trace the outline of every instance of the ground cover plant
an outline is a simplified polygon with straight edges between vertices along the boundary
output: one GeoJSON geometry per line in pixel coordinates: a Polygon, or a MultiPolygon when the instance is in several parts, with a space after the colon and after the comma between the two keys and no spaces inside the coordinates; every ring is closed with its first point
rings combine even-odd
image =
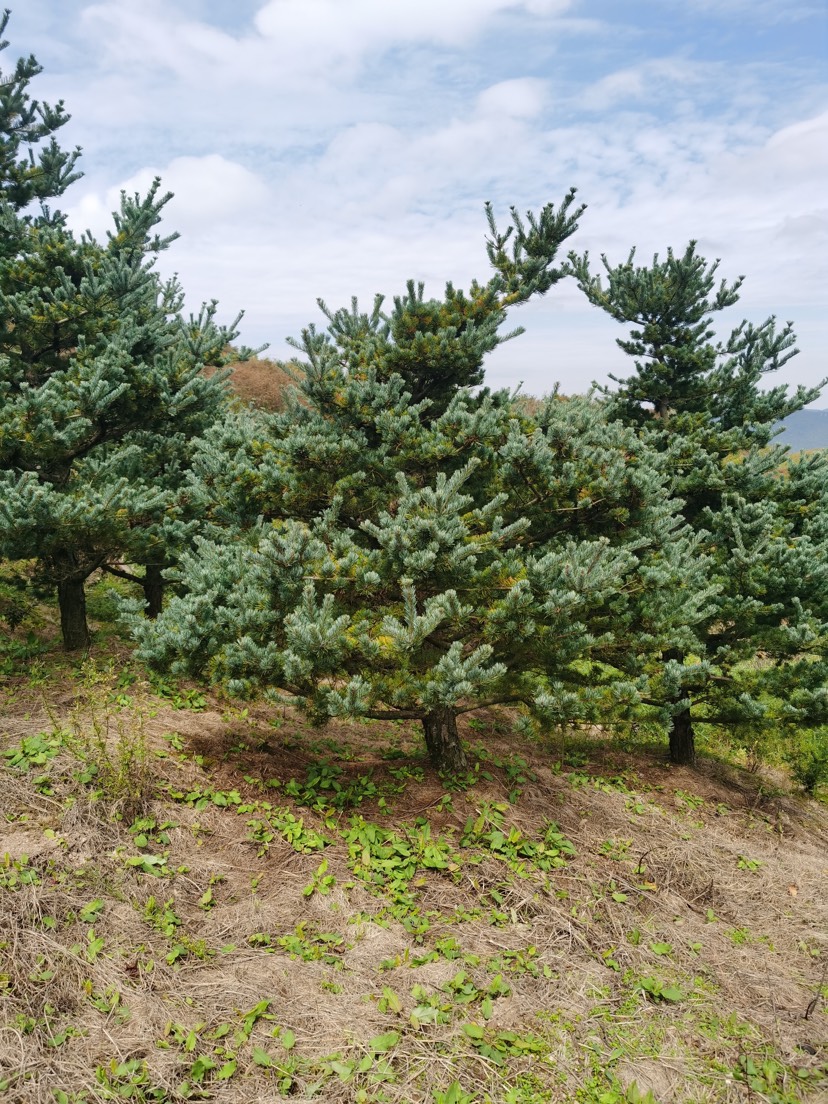
{"type": "Polygon", "coordinates": [[[820,1100],[828,1087],[825,859],[828,825],[825,808],[770,777],[709,759],[695,772],[665,765],[659,745],[631,735],[623,745],[582,733],[544,744],[518,735],[511,710],[489,710],[462,727],[470,767],[453,779],[433,772],[409,723],[341,722],[314,732],[296,714],[179,693],[159,695],[125,652],[122,663],[82,663],[49,658],[46,679],[20,672],[3,677],[0,856],[0,1082],[9,1101],[208,1100],[458,1101],[716,1102],[820,1100]]]}

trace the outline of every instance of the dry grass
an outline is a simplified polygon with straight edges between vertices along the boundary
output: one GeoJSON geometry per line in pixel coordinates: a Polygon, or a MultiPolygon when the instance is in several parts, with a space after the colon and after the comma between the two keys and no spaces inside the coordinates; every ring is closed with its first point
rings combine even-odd
{"type": "Polygon", "coordinates": [[[14,749],[27,736],[60,731],[43,762],[0,767],[0,1071],[9,1103],[219,1100],[435,1101],[457,1080],[471,1101],[618,1103],[634,1099],[633,1082],[660,1104],[825,1101],[828,933],[828,814],[824,807],[724,765],[706,761],[698,772],[668,768],[654,749],[621,750],[597,739],[570,741],[567,755],[519,740],[507,714],[489,713],[465,736],[481,753],[476,774],[451,791],[423,762],[418,734],[402,726],[337,724],[314,732],[293,715],[211,701],[203,712],[175,709],[140,683],[118,687],[119,666],[104,674],[53,669],[50,681],[34,686],[29,674],[6,679],[0,746],[14,749]],[[350,852],[344,837],[359,817],[401,838],[443,841],[448,866],[420,865],[402,889],[366,883],[361,845],[350,852]],[[527,839],[538,840],[553,820],[578,853],[546,874],[529,860],[509,862],[478,842],[461,843],[467,819],[494,807],[527,839]],[[91,774],[88,749],[117,763],[119,743],[140,732],[143,750],[134,763],[134,791],[91,774]],[[318,782],[315,791],[330,807],[308,809],[307,772],[323,761],[353,806],[318,782]],[[287,838],[293,830],[318,833],[331,842],[306,852],[287,838]],[[251,824],[291,814],[303,823],[283,819],[268,841],[251,824]],[[140,869],[141,856],[164,858],[159,877],[140,869]],[[679,1000],[660,999],[652,986],[678,989],[679,1000]],[[474,1040],[479,1027],[495,1051],[489,1057],[474,1040]],[[743,1078],[747,1060],[756,1063],[753,1088],[743,1078]],[[298,799],[284,790],[297,778],[298,799]]]}
{"type": "Polygon", "coordinates": [[[245,402],[270,412],[282,411],[285,406],[287,392],[295,386],[297,375],[301,370],[293,363],[285,364],[265,358],[252,358],[251,360],[230,365],[231,374],[229,380],[232,390],[245,402]]]}

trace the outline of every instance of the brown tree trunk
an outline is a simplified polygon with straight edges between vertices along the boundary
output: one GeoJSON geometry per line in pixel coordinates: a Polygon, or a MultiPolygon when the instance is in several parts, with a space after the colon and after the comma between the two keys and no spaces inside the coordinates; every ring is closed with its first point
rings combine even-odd
{"type": "Polygon", "coordinates": [[[432,765],[439,771],[451,774],[457,773],[467,768],[467,760],[457,730],[456,716],[452,707],[440,706],[422,719],[426,745],[432,765]]]}
{"type": "Polygon", "coordinates": [[[141,581],[146,604],[146,614],[149,619],[156,619],[162,611],[165,580],[162,576],[163,564],[147,564],[145,568],[145,573],[141,581]]]}
{"type": "Polygon", "coordinates": [[[57,585],[58,602],[60,611],[61,627],[64,648],[68,651],[85,650],[91,645],[91,639],[86,618],[85,582],[83,578],[71,577],[59,581],[57,585]]]}
{"type": "Polygon", "coordinates": [[[696,759],[694,734],[690,708],[688,707],[672,717],[669,736],[670,746],[670,759],[673,764],[694,766],[696,759]]]}

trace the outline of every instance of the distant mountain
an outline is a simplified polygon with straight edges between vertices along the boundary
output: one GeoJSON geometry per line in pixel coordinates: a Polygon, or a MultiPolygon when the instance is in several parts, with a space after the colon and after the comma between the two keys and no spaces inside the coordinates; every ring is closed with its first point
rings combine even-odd
{"type": "Polygon", "coordinates": [[[828,409],[819,409],[807,408],[790,415],[782,424],[785,431],[775,439],[775,443],[786,445],[794,452],[816,449],[828,448],[828,409]]]}

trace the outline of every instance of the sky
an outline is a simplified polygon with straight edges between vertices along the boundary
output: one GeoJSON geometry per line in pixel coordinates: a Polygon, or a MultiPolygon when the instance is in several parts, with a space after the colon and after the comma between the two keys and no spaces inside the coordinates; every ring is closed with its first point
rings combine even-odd
{"type": "MultiPolygon", "coordinates": [[[[322,318],[318,297],[335,310],[357,296],[366,309],[378,291],[391,299],[412,279],[426,281],[426,296],[488,278],[484,202],[490,200],[501,225],[514,205],[521,212],[560,202],[573,185],[587,209],[568,247],[618,264],[635,245],[640,264],[696,239],[702,256],[721,259],[719,276],[746,276],[740,303],[720,316],[723,337],[745,317],[758,324],[771,314],[795,324],[801,354],[767,382],[818,384],[828,373],[828,9],[824,0],[405,0],[14,0],[1,67],[32,51],[45,69],[30,91],[46,103],[62,99],[72,119],[59,135],[63,147],[81,145],[84,176],[60,200],[73,228],[104,236],[121,190],[145,192],[155,175],[173,193],[162,228],[181,236],[158,261],[163,274],[179,273],[190,309],[216,298],[225,323],[244,309],[240,340],[280,360],[292,355],[286,339],[322,318]]],[[[527,332],[497,349],[487,362],[487,384],[542,394],[556,386],[570,394],[630,373],[633,364],[614,344],[626,330],[587,302],[570,279],[509,316],[527,332]]]]}

